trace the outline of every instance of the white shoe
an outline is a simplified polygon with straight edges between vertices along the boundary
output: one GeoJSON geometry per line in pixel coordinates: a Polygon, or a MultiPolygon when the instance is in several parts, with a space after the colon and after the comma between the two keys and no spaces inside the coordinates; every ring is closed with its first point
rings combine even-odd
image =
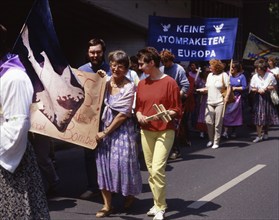
{"type": "Polygon", "coordinates": [[[206,146],[207,147],[211,147],[213,143],[211,142],[213,141],[209,141],[206,146]]]}
{"type": "Polygon", "coordinates": [[[256,137],[253,141],[253,143],[256,143],[261,141],[262,139],[262,137],[256,137]]]}
{"type": "Polygon", "coordinates": [[[220,148],[219,147],[219,145],[215,144],[211,147],[214,149],[220,148]]]}
{"type": "Polygon", "coordinates": [[[154,206],[147,212],[147,216],[155,216],[157,213],[158,212],[155,206],[154,206]]]}
{"type": "Polygon", "coordinates": [[[268,138],[268,134],[264,134],[263,139],[263,140],[267,140],[268,138]]]}
{"type": "Polygon", "coordinates": [[[204,132],[200,132],[200,138],[204,138],[204,132]]]}
{"type": "Polygon", "coordinates": [[[157,212],[153,219],[154,220],[164,220],[165,219],[164,214],[165,214],[165,210],[161,210],[157,212]]]}

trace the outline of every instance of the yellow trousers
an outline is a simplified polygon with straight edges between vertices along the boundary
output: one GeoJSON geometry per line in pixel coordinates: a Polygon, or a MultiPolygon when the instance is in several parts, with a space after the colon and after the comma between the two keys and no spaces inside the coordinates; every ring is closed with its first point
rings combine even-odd
{"type": "Polygon", "coordinates": [[[174,130],[156,131],[141,130],[141,136],[142,148],[144,155],[145,161],[149,174],[149,184],[153,195],[154,205],[157,210],[164,210],[167,208],[166,199],[166,180],[165,169],[167,164],[167,160],[174,141],[175,134],[174,130]]]}

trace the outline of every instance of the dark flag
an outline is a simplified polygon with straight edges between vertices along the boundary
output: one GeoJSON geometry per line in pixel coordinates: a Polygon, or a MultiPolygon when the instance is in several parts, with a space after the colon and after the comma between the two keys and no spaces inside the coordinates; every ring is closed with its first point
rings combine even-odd
{"type": "Polygon", "coordinates": [[[34,88],[34,92],[33,103],[36,103],[37,107],[55,126],[61,133],[66,130],[69,123],[82,104],[85,98],[84,91],[78,80],[73,73],[69,65],[61,51],[54,27],[48,0],[36,0],[28,16],[14,47],[13,52],[18,54],[28,74],[32,81],[34,88]]]}

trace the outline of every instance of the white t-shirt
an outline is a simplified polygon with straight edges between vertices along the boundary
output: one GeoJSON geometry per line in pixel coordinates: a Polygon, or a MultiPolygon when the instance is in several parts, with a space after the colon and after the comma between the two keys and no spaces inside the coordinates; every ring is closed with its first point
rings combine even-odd
{"type": "Polygon", "coordinates": [[[15,68],[11,68],[1,77],[0,82],[0,106],[1,110],[0,115],[3,118],[0,121],[0,165],[8,171],[13,173],[19,164],[25,152],[27,143],[27,135],[30,128],[30,121],[29,117],[30,113],[30,106],[32,102],[33,92],[33,87],[31,81],[26,73],[21,70],[15,68]]]}
{"type": "Polygon", "coordinates": [[[221,93],[221,89],[223,88],[223,81],[226,87],[230,85],[229,81],[229,77],[227,73],[223,72],[223,73],[217,75],[212,73],[209,73],[209,74],[206,81],[206,85],[205,85],[208,91],[208,96],[207,103],[211,105],[219,105],[223,103],[223,97],[221,93]]]}

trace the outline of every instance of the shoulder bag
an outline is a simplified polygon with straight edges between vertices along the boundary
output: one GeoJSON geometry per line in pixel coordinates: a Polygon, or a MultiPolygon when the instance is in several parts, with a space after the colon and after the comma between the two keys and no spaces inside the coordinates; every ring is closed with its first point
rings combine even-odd
{"type": "MultiPolygon", "coordinates": [[[[222,83],[223,87],[222,87],[221,91],[223,98],[225,98],[227,94],[227,88],[224,82],[224,78],[223,74],[225,73],[222,73],[222,83]]],[[[231,91],[229,95],[227,104],[235,102],[235,97],[233,91],[231,91]]]]}

